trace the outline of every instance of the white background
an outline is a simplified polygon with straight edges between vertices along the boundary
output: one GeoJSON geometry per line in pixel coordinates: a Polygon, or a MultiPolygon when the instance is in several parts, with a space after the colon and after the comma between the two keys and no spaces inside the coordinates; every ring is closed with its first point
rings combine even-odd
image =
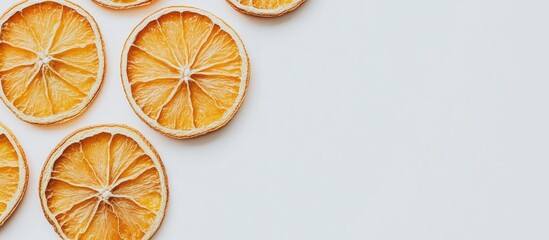
{"type": "MultiPolygon", "coordinates": [[[[171,195],[167,215],[155,239],[230,240],[335,240],[378,240],[549,239],[549,2],[541,0],[384,0],[310,0],[294,13],[277,19],[260,19],[239,14],[222,0],[159,0],[156,4],[136,10],[118,11],[104,9],[87,0],[75,0],[94,16],[103,32],[108,58],[108,72],[98,97],[86,114],[68,123],[51,127],[29,125],[19,120],[4,106],[0,104],[0,119],[15,132],[27,155],[31,172],[29,188],[20,206],[12,217],[0,230],[0,239],[58,239],[42,213],[37,193],[39,172],[48,154],[63,137],[81,127],[102,123],[124,123],[139,129],[155,146],[166,165],[171,195]],[[242,37],[248,49],[252,65],[252,75],[246,100],[234,120],[220,131],[193,140],[179,141],[162,136],[138,119],[125,99],[119,76],[119,58],[125,38],[141,19],[161,7],[182,4],[204,8],[226,20],[242,37]]],[[[0,1],[0,10],[6,10],[15,0],[0,1]]]]}

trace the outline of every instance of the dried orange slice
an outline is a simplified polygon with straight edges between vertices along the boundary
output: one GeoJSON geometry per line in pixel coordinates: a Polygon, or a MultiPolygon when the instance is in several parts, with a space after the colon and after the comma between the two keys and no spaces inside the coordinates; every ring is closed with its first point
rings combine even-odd
{"type": "Polygon", "coordinates": [[[80,7],[68,1],[60,0],[36,1],[23,1],[10,9],[1,17],[0,44],[0,96],[4,103],[21,119],[30,123],[43,124],[60,123],[73,118],[82,113],[90,104],[95,97],[101,85],[105,67],[102,39],[97,25],[92,17],[80,7]]]}
{"type": "Polygon", "coordinates": [[[159,227],[165,214],[168,197],[168,184],[161,159],[148,141],[137,130],[121,125],[100,125],[90,127],[77,131],[66,138],[55,148],[48,158],[41,173],[39,191],[42,207],[47,218],[62,239],[150,239],[159,227]]]}
{"type": "Polygon", "coordinates": [[[255,16],[264,17],[275,17],[283,15],[294,10],[300,6],[306,0],[227,0],[228,3],[234,8],[240,12],[251,15],[255,16]]]}
{"type": "Polygon", "coordinates": [[[11,132],[6,126],[0,123],[0,205],[0,225],[1,227],[14,211],[22,198],[27,187],[28,177],[28,168],[24,153],[13,134],[11,132]]]}
{"type": "Polygon", "coordinates": [[[218,129],[228,123],[238,110],[244,98],[249,78],[249,63],[245,47],[236,32],[219,18],[203,10],[187,7],[169,7],[152,14],[139,24],[130,35],[123,49],[121,67],[122,81],[127,98],[136,114],[153,128],[168,136],[175,138],[192,138],[218,129]]]}
{"type": "Polygon", "coordinates": [[[114,9],[125,9],[130,8],[137,7],[149,4],[155,1],[156,0],[91,0],[98,4],[98,5],[114,9]]]}

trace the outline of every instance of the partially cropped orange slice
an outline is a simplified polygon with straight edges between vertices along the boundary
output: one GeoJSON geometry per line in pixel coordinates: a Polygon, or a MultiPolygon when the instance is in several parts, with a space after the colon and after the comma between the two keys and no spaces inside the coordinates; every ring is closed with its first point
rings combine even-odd
{"type": "Polygon", "coordinates": [[[149,4],[155,1],[156,0],[91,0],[93,1],[97,4],[106,7],[116,9],[125,9],[130,8],[137,7],[149,4]]]}
{"type": "Polygon", "coordinates": [[[90,104],[101,86],[105,65],[101,36],[96,23],[88,13],[78,6],[68,1],[60,0],[36,1],[36,0],[23,2],[9,9],[1,18],[0,41],[0,97],[9,108],[21,119],[30,123],[43,124],[59,123],[75,117],[83,112],[90,104]]]}
{"type": "Polygon", "coordinates": [[[148,17],[136,27],[129,37],[123,50],[121,68],[123,85],[128,99],[136,114],[153,128],[168,136],[176,138],[192,138],[218,129],[225,125],[235,114],[243,101],[249,78],[249,65],[248,58],[244,45],[235,31],[220,19],[203,10],[187,7],[171,7],[160,10],[148,17]]]}
{"type": "Polygon", "coordinates": [[[27,187],[28,175],[28,169],[24,153],[11,131],[4,125],[0,122],[0,225],[1,227],[14,211],[22,198],[27,187]]]}
{"type": "Polygon", "coordinates": [[[46,162],[41,174],[39,191],[42,207],[47,218],[62,239],[150,239],[159,227],[165,214],[168,197],[168,187],[163,165],[157,153],[147,140],[134,129],[121,125],[100,125],[86,128],[78,131],[65,138],[52,152],[46,162]]]}
{"type": "Polygon", "coordinates": [[[255,16],[264,17],[274,17],[283,15],[294,10],[300,6],[306,0],[226,0],[232,7],[241,12],[247,14],[255,16]]]}

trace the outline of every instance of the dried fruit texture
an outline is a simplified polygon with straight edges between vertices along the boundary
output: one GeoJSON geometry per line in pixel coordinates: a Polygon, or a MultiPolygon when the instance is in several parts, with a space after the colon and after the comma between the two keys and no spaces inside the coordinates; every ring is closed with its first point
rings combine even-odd
{"type": "Polygon", "coordinates": [[[147,18],[133,31],[126,43],[123,53],[121,67],[123,85],[130,104],[139,117],[155,129],[166,135],[176,138],[192,138],[218,129],[226,124],[234,115],[242,103],[248,83],[249,75],[249,62],[244,45],[236,33],[220,19],[205,11],[186,7],[173,7],[160,10],[147,18]]]}
{"type": "Polygon", "coordinates": [[[45,215],[62,239],[150,239],[159,227],[164,216],[168,197],[168,187],[163,165],[158,155],[148,141],[134,129],[120,125],[102,125],[82,129],[72,134],[56,147],[45,163],[40,180],[40,198],[45,215]]]}
{"type": "Polygon", "coordinates": [[[18,205],[26,190],[28,178],[28,169],[25,157],[22,150],[14,136],[7,127],[0,123],[0,205],[0,227],[9,218],[18,205]]]}
{"type": "Polygon", "coordinates": [[[78,6],[63,0],[51,0],[47,1],[25,1],[13,7],[4,14],[1,20],[0,41],[0,97],[9,108],[21,119],[30,123],[43,124],[61,123],[75,117],[83,112],[93,100],[101,85],[105,67],[102,40],[97,26],[92,17],[78,6]]]}
{"type": "Polygon", "coordinates": [[[306,1],[304,0],[226,0],[232,7],[241,12],[247,14],[260,17],[275,17],[283,15],[294,10],[306,1]]]}
{"type": "Polygon", "coordinates": [[[124,9],[137,7],[149,4],[155,1],[156,0],[92,0],[92,1],[101,6],[102,6],[114,9],[124,9]]]}

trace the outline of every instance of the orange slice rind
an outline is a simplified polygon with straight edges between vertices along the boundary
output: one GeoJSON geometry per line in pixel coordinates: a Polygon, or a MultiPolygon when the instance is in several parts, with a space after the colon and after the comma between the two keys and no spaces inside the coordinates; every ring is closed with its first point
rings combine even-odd
{"type": "Polygon", "coordinates": [[[81,114],[91,103],[96,96],[101,86],[105,69],[105,62],[101,35],[98,27],[92,16],[80,7],[68,1],[62,0],[50,0],[46,1],[28,0],[15,5],[4,14],[0,20],[1,29],[0,34],[0,97],[10,110],[18,117],[26,122],[38,124],[49,124],[60,123],[71,119],[81,114]]]}
{"type": "Polygon", "coordinates": [[[40,177],[39,190],[40,199],[45,216],[62,239],[150,239],[160,226],[166,210],[168,198],[168,184],[163,165],[160,158],[150,143],[138,131],[123,125],[98,125],[78,130],[67,137],[53,150],[45,163],[40,177]]]}
{"type": "Polygon", "coordinates": [[[165,135],[178,139],[193,138],[216,130],[227,124],[237,112],[243,101],[249,80],[249,62],[245,47],[237,33],[221,19],[206,11],[189,7],[170,7],[159,10],[142,21],[129,36],[122,53],[121,70],[122,83],[129,103],[138,116],[150,126],[165,135]]]}
{"type": "Polygon", "coordinates": [[[28,179],[28,168],[24,153],[12,132],[4,125],[0,122],[0,205],[0,226],[2,226],[16,209],[26,191],[28,179]]]}
{"type": "Polygon", "coordinates": [[[275,17],[283,15],[292,11],[298,8],[306,0],[226,0],[230,5],[238,11],[247,14],[260,17],[275,17]]]}
{"type": "Polygon", "coordinates": [[[101,6],[114,9],[124,9],[138,7],[150,4],[156,0],[91,0],[95,3],[101,6]]]}

